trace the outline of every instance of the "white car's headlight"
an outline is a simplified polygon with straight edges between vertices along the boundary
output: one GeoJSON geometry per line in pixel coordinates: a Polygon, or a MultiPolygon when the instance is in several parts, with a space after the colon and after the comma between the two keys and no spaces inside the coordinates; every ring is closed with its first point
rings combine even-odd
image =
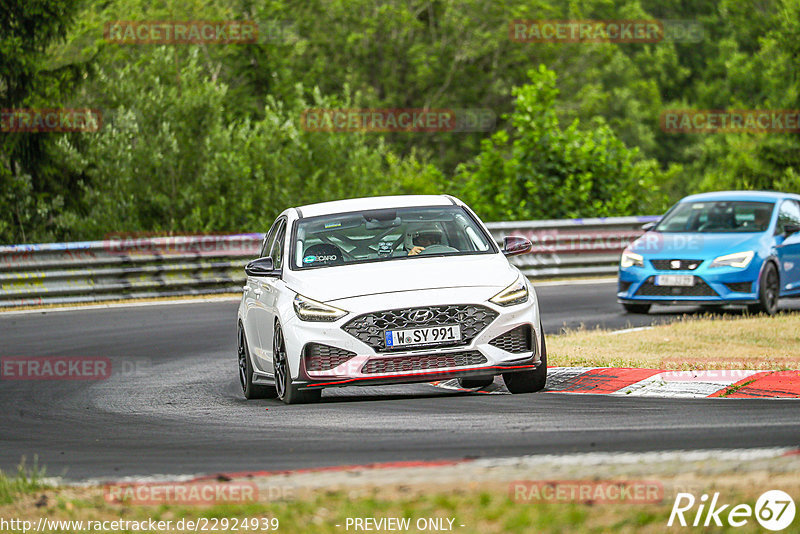
{"type": "Polygon", "coordinates": [[[620,267],[625,268],[635,266],[644,267],[643,256],[640,255],[627,250],[624,250],[622,254],[620,261],[620,267]]]}
{"type": "Polygon", "coordinates": [[[754,251],[747,251],[725,255],[715,258],[710,265],[710,267],[723,267],[746,268],[754,257],[755,253],[754,251]]]}
{"type": "Polygon", "coordinates": [[[331,322],[347,315],[347,311],[304,297],[298,294],[294,300],[294,309],[299,319],[306,321],[318,321],[331,322]]]}
{"type": "Polygon", "coordinates": [[[490,299],[491,302],[501,306],[509,306],[523,303],[528,300],[529,294],[525,280],[520,278],[490,299]]]}

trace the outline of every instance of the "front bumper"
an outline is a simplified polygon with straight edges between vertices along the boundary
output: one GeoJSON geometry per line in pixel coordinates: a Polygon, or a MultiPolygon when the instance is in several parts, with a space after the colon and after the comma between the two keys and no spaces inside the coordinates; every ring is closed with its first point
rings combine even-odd
{"type": "Polygon", "coordinates": [[[480,366],[422,371],[416,371],[352,377],[324,378],[309,376],[302,361],[299,378],[293,381],[300,389],[315,389],[333,387],[356,386],[364,386],[417,383],[468,377],[479,377],[511,372],[535,370],[541,363],[537,356],[532,355],[514,362],[507,362],[503,365],[484,365],[480,366]]]}
{"type": "MultiPolygon", "coordinates": [[[[496,317],[468,343],[456,346],[423,347],[393,351],[379,350],[341,328],[358,315],[387,309],[414,308],[420,307],[419,295],[398,295],[388,307],[385,299],[363,299],[359,302],[351,302],[347,309],[352,313],[334,323],[306,322],[294,317],[283,323],[293,383],[301,388],[310,388],[424,382],[461,377],[489,376],[510,372],[533,370],[540,365],[541,333],[539,329],[539,314],[535,295],[532,291],[528,302],[514,306],[502,307],[484,301],[479,304],[497,313],[496,317]],[[307,365],[306,348],[315,343],[351,353],[345,360],[331,368],[310,370],[307,365]],[[530,352],[510,352],[489,343],[515,328],[530,326],[530,352]],[[440,360],[432,367],[407,365],[409,360],[440,360]],[[466,360],[458,365],[441,364],[442,360],[448,362],[466,354],[476,358],[466,360]]],[[[425,299],[425,306],[452,305],[473,305],[481,299],[473,299],[469,302],[455,300],[453,291],[442,290],[428,293],[425,299]]],[[[489,290],[489,299],[497,290],[489,290]]]]}
{"type": "Polygon", "coordinates": [[[708,268],[709,260],[705,260],[696,270],[666,270],[654,268],[651,259],[660,259],[645,257],[645,267],[620,268],[618,282],[617,300],[621,303],[672,305],[699,305],[746,304],[758,302],[758,281],[762,262],[756,258],[744,269],[725,267],[708,268]],[[691,275],[695,277],[695,285],[690,287],[668,286],[656,286],[654,282],[657,275],[691,275]]]}

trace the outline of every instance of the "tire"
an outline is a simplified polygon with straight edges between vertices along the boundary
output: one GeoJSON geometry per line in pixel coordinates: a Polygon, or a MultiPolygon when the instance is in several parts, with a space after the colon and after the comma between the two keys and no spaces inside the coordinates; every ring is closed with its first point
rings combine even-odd
{"type": "Polygon", "coordinates": [[[481,388],[486,387],[490,385],[494,382],[494,376],[489,376],[487,377],[481,377],[459,378],[458,381],[461,388],[468,389],[481,388]]]}
{"type": "Polygon", "coordinates": [[[546,343],[544,333],[540,322],[540,330],[542,337],[541,348],[542,346],[541,363],[537,368],[531,371],[525,371],[508,373],[504,373],[502,376],[507,389],[513,394],[531,393],[540,391],[546,387],[547,373],[547,364],[546,343]]]}
{"type": "Polygon", "coordinates": [[[649,312],[651,305],[647,304],[637,304],[623,303],[622,305],[627,313],[640,314],[646,314],[649,312]]]}
{"type": "Polygon", "coordinates": [[[273,364],[275,385],[277,397],[286,404],[298,404],[319,402],[321,398],[321,389],[309,390],[301,390],[292,383],[291,373],[289,368],[284,336],[280,324],[276,323],[274,331],[273,342],[273,364]]]}
{"type": "Polygon", "coordinates": [[[239,323],[238,332],[238,350],[239,376],[244,396],[248,400],[252,399],[275,398],[277,395],[275,387],[253,384],[253,369],[249,348],[243,326],[239,323]]]}
{"type": "Polygon", "coordinates": [[[771,316],[777,313],[780,288],[779,274],[773,262],[767,262],[759,280],[759,302],[748,306],[748,310],[752,313],[762,313],[771,316]]]}

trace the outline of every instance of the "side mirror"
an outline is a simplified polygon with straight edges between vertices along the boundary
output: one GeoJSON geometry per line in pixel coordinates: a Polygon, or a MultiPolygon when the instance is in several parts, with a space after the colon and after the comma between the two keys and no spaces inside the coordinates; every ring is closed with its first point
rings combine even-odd
{"type": "Polygon", "coordinates": [[[528,253],[532,248],[532,244],[528,239],[517,236],[506,236],[504,239],[503,255],[510,256],[528,253]]]}
{"type": "Polygon", "coordinates": [[[800,225],[794,224],[788,224],[784,225],[784,233],[787,237],[795,233],[800,232],[800,225]]]}
{"type": "Polygon", "coordinates": [[[245,273],[249,276],[259,277],[268,276],[274,276],[278,273],[275,272],[273,261],[271,257],[264,257],[249,262],[245,267],[245,273]]]}
{"type": "Polygon", "coordinates": [[[652,221],[645,224],[641,226],[641,229],[645,232],[647,232],[651,230],[655,227],[657,223],[656,221],[652,221]]]}

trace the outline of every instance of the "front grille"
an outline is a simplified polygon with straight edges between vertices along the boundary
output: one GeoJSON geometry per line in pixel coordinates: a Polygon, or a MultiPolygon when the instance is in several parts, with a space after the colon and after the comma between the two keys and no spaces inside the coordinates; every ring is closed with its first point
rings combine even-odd
{"type": "Polygon", "coordinates": [[[467,345],[497,317],[498,313],[484,306],[478,305],[444,305],[390,310],[359,315],[344,325],[343,330],[360,340],[379,352],[390,350],[385,345],[384,330],[451,325],[460,325],[462,340],[454,345],[467,345]],[[423,312],[429,312],[427,317],[419,316],[423,312]]]}
{"type": "Polygon", "coordinates": [[[752,292],[752,288],[753,282],[737,282],[735,283],[725,283],[725,287],[726,285],[730,291],[737,292],[747,293],[752,292]]]}
{"type": "Polygon", "coordinates": [[[356,353],[343,349],[322,344],[314,343],[308,343],[304,349],[305,365],[307,370],[312,371],[320,371],[329,370],[334,368],[354,357],[356,353]]]}
{"type": "Polygon", "coordinates": [[[502,350],[512,353],[523,353],[532,351],[532,327],[529,325],[521,325],[500,335],[491,340],[489,344],[502,350]]]}
{"type": "Polygon", "coordinates": [[[659,296],[663,297],[678,296],[718,296],[718,294],[706,283],[699,277],[695,277],[695,285],[686,287],[682,286],[658,286],[654,284],[654,277],[650,276],[639,288],[636,293],[637,296],[659,296]]]}
{"type": "Polygon", "coordinates": [[[656,270],[695,270],[702,264],[703,260],[681,259],[655,259],[651,260],[651,263],[656,270]],[[673,267],[673,262],[677,262],[673,267]]]}
{"type": "Polygon", "coordinates": [[[478,351],[464,351],[445,354],[427,355],[413,355],[369,360],[362,368],[362,373],[367,374],[402,372],[443,368],[472,366],[484,364],[488,360],[478,351]]]}

